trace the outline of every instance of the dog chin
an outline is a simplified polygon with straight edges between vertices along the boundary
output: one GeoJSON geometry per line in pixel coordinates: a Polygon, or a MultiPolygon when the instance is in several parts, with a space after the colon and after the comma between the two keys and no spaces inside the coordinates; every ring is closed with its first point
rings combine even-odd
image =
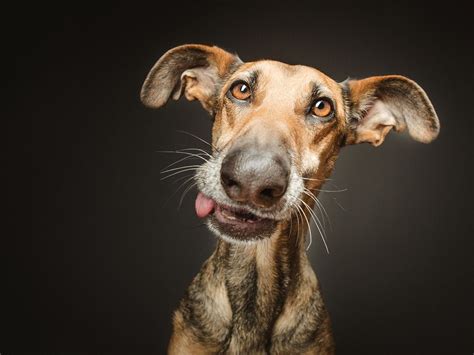
{"type": "Polygon", "coordinates": [[[270,238],[277,228],[278,221],[274,220],[269,220],[257,227],[240,227],[233,224],[221,222],[215,215],[210,215],[207,220],[207,225],[210,230],[224,241],[237,244],[247,244],[256,242],[270,238]]]}

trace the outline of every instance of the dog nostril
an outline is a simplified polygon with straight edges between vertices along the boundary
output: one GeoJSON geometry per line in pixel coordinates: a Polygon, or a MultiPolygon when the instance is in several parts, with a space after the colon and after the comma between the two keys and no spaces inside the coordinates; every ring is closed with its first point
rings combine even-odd
{"type": "Polygon", "coordinates": [[[229,179],[225,182],[228,187],[238,186],[238,183],[235,181],[231,179],[229,179]]]}
{"type": "Polygon", "coordinates": [[[270,188],[265,188],[267,189],[263,189],[260,193],[263,197],[272,198],[274,197],[274,190],[270,188]]]}
{"type": "Polygon", "coordinates": [[[226,174],[221,174],[221,180],[224,186],[229,188],[232,187],[240,185],[233,179],[226,174]]]}
{"type": "Polygon", "coordinates": [[[276,186],[266,187],[260,190],[258,194],[259,194],[260,198],[261,199],[269,201],[275,200],[279,198],[284,194],[285,190],[285,186],[282,186],[278,185],[276,186]]]}
{"type": "Polygon", "coordinates": [[[232,176],[226,173],[221,173],[221,183],[227,195],[232,199],[238,201],[242,200],[245,196],[243,196],[243,189],[241,185],[236,179],[231,177],[232,176]]]}

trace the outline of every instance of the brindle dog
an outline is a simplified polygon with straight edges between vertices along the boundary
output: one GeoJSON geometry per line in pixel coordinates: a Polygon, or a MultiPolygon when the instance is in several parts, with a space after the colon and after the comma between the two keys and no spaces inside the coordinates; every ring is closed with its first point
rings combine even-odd
{"type": "Polygon", "coordinates": [[[169,354],[333,354],[334,346],[329,318],[321,296],[317,279],[310,265],[305,250],[305,234],[318,191],[330,174],[342,146],[365,142],[379,146],[390,130],[400,132],[406,129],[415,140],[425,143],[431,142],[439,133],[439,123],[436,113],[426,94],[415,82],[399,75],[381,76],[338,83],[314,68],[266,60],[244,63],[236,56],[216,47],[201,45],[183,45],[170,50],[159,59],[146,78],[141,93],[142,103],[153,108],[160,108],[171,98],[176,100],[183,94],[189,100],[198,100],[213,117],[212,154],[196,173],[199,191],[196,201],[196,211],[199,217],[206,218],[209,228],[219,236],[216,249],[194,279],[174,316],[174,330],[169,347],[169,354]]]}

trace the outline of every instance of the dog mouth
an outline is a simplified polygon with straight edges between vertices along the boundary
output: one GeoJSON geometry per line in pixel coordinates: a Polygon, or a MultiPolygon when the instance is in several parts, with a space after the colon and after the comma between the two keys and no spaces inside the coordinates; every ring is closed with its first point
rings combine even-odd
{"type": "Polygon", "coordinates": [[[217,203],[216,201],[200,192],[197,195],[195,206],[197,216],[201,218],[208,218],[211,228],[216,229],[221,236],[225,236],[232,239],[236,239],[242,241],[246,241],[262,239],[268,237],[276,227],[277,221],[273,219],[260,217],[244,208],[246,207],[238,208],[232,207],[217,203]]]}

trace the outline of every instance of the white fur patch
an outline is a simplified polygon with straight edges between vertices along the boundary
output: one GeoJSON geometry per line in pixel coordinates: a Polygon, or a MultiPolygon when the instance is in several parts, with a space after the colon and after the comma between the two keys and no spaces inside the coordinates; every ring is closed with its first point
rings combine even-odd
{"type": "Polygon", "coordinates": [[[309,149],[306,149],[303,154],[302,159],[302,171],[304,172],[317,171],[320,161],[318,153],[313,151],[309,149]]]}

